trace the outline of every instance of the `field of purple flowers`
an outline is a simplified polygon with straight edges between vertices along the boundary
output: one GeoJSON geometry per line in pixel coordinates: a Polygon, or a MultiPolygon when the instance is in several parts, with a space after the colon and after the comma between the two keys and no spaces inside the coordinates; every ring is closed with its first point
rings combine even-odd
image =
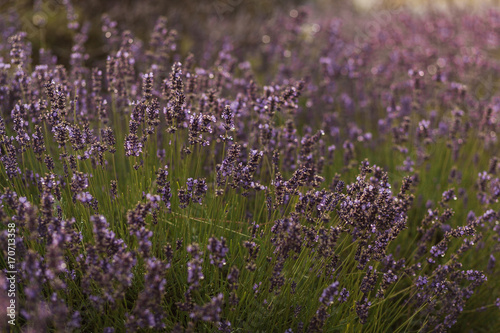
{"type": "Polygon", "coordinates": [[[182,34],[161,15],[146,39],[135,36],[133,27],[121,26],[109,15],[102,15],[97,42],[90,24],[65,0],[63,28],[71,44],[48,43],[44,34],[27,30],[17,11],[0,12],[0,332],[500,332],[500,222],[500,96],[498,89],[500,69],[500,10],[413,13],[405,8],[387,8],[368,14],[341,11],[335,16],[318,14],[311,6],[283,10],[258,26],[258,41],[244,38],[236,20],[215,15],[223,38],[197,40],[186,32],[182,34]],[[56,55],[69,53],[63,61],[56,55]]]}

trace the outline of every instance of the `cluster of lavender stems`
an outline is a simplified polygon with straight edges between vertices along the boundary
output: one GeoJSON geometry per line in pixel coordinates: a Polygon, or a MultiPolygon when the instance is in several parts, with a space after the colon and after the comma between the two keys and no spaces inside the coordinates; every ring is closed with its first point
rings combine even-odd
{"type": "MultiPolygon", "coordinates": [[[[16,22],[16,12],[1,13],[0,36],[0,244],[8,243],[10,225],[15,224],[15,269],[17,273],[17,330],[29,332],[101,331],[106,332],[257,332],[272,328],[280,332],[403,331],[439,332],[500,329],[500,270],[496,264],[500,250],[500,97],[496,87],[500,65],[495,52],[500,48],[500,12],[492,9],[479,14],[428,12],[419,16],[409,10],[387,11],[377,33],[358,33],[374,19],[358,13],[349,18],[321,16],[310,6],[279,13],[256,30],[263,36],[259,45],[245,46],[239,33],[229,31],[223,41],[210,40],[210,36],[192,43],[197,52],[186,52],[181,48],[191,36],[182,36],[160,16],[147,40],[135,36],[133,27],[121,27],[108,15],[102,15],[100,39],[107,51],[105,60],[89,55],[89,26],[68,1],[63,1],[72,40],[70,61],[63,65],[50,48],[33,48],[33,37],[16,22]]],[[[7,307],[7,248],[2,246],[0,262],[0,307],[7,307]]],[[[10,327],[0,320],[0,330],[10,327]]],[[[227,20],[222,27],[238,24],[227,20]]]]}

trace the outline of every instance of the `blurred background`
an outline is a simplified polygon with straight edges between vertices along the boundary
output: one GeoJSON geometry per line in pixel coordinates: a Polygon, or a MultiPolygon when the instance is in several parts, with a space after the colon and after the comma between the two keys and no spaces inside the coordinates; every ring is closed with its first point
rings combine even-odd
{"type": "Polygon", "coordinates": [[[250,50],[262,42],[262,28],[271,23],[279,14],[288,13],[295,16],[305,8],[309,19],[318,20],[341,16],[344,20],[359,13],[368,15],[378,10],[396,10],[407,9],[417,11],[441,10],[452,13],[456,10],[480,11],[491,6],[497,6],[500,0],[378,0],[356,0],[352,1],[334,0],[210,0],[203,1],[195,0],[165,0],[161,1],[149,0],[91,0],[81,1],[59,0],[0,0],[0,48],[7,48],[6,40],[13,31],[20,30],[25,31],[33,49],[33,62],[38,64],[40,48],[51,50],[60,63],[68,64],[75,35],[79,33],[83,34],[87,61],[103,62],[110,47],[105,38],[111,39],[124,30],[130,30],[133,36],[140,40],[148,42],[158,16],[165,16],[167,20],[167,28],[177,30],[179,54],[184,55],[191,51],[197,56],[204,56],[196,53],[206,49],[207,45],[217,50],[227,38],[238,36],[237,40],[232,39],[236,48],[250,50]],[[103,32],[103,25],[110,29],[103,32]]]}

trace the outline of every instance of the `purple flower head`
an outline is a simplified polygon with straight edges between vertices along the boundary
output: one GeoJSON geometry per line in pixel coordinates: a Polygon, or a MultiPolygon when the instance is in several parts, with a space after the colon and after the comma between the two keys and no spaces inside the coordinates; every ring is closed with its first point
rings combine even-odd
{"type": "Polygon", "coordinates": [[[327,306],[331,305],[334,301],[335,300],[335,296],[339,294],[338,287],[340,282],[336,281],[323,290],[322,294],[318,300],[326,306],[327,306]]]}
{"type": "Polygon", "coordinates": [[[90,203],[92,201],[93,197],[89,192],[81,192],[77,194],[76,197],[77,200],[83,203],[90,203]]]}
{"type": "Polygon", "coordinates": [[[221,293],[216,296],[212,298],[210,302],[201,306],[197,305],[194,306],[193,312],[190,313],[190,318],[196,320],[200,320],[208,322],[218,323],[220,320],[220,313],[222,312],[222,308],[224,301],[224,295],[221,293]]]}
{"type": "Polygon", "coordinates": [[[229,249],[226,245],[226,240],[222,237],[221,236],[220,242],[217,238],[211,237],[207,246],[207,249],[211,252],[210,255],[210,262],[212,265],[216,265],[220,268],[222,268],[226,263],[225,257],[229,250],[229,249]]]}
{"type": "Polygon", "coordinates": [[[204,276],[202,272],[202,266],[203,260],[201,257],[202,253],[197,243],[193,243],[187,246],[187,253],[191,254],[192,258],[187,264],[188,275],[187,279],[188,283],[194,287],[200,286],[200,281],[204,279],[204,276]]]}

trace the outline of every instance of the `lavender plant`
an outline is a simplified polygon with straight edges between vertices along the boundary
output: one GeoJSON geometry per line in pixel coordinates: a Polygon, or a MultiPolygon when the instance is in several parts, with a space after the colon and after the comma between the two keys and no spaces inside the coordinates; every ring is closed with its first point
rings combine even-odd
{"type": "Polygon", "coordinates": [[[105,15],[102,19],[102,39],[108,51],[104,62],[87,54],[89,28],[69,2],[65,1],[72,41],[70,62],[62,64],[44,48],[35,59],[31,42],[15,18],[16,12],[6,12],[0,31],[0,244],[15,244],[15,265],[9,267],[7,245],[3,246],[0,261],[0,306],[7,308],[8,271],[16,270],[16,326],[2,320],[2,329],[31,332],[164,332],[265,332],[387,332],[500,331],[500,272],[496,264],[500,247],[500,174],[498,134],[500,113],[500,97],[495,86],[499,65],[495,54],[500,44],[500,12],[493,9],[480,15],[429,12],[421,16],[401,10],[381,30],[360,42],[355,29],[370,19],[358,14],[347,20],[310,15],[315,8],[304,7],[278,14],[261,27],[262,42],[255,47],[243,47],[239,35],[229,33],[225,41],[200,40],[193,54],[186,54],[177,47],[183,37],[160,16],[148,40],[143,41],[105,15]]]}

